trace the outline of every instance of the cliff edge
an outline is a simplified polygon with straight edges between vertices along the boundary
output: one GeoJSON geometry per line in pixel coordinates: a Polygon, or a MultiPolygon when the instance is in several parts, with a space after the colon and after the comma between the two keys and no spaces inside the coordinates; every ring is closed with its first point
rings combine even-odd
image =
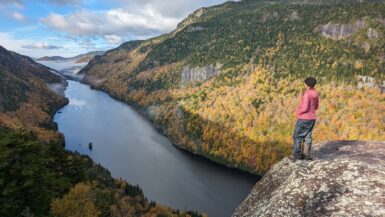
{"type": "Polygon", "coordinates": [[[272,167],[261,181],[257,183],[253,190],[233,215],[233,217],[256,216],[358,216],[385,216],[385,142],[339,141],[321,142],[313,147],[314,161],[299,161],[293,162],[286,158],[272,167]]]}

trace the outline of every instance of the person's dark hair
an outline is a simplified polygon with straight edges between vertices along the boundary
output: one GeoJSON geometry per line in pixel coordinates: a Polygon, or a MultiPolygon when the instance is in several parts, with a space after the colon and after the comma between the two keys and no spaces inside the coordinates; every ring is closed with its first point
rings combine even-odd
{"type": "Polygon", "coordinates": [[[311,77],[307,77],[309,78],[305,79],[305,81],[304,81],[306,85],[312,88],[314,88],[314,86],[315,86],[317,82],[315,78],[311,77]]]}

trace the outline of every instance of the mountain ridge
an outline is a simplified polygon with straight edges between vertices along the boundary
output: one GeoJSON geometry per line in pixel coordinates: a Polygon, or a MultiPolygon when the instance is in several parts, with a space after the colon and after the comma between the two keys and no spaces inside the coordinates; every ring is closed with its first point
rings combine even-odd
{"type": "Polygon", "coordinates": [[[84,54],[80,54],[72,57],[52,56],[47,56],[41,57],[36,59],[36,61],[76,61],[76,63],[88,62],[90,60],[96,56],[101,55],[105,53],[105,51],[92,51],[84,54]]]}
{"type": "Polygon", "coordinates": [[[91,61],[80,73],[85,75],[82,81],[146,112],[155,124],[178,146],[226,165],[262,175],[271,166],[290,153],[294,121],[292,117],[303,86],[303,79],[308,76],[317,76],[321,97],[320,118],[314,135],[315,141],[341,139],[384,140],[385,125],[377,121],[376,116],[384,117],[384,97],[375,86],[385,80],[383,70],[385,66],[385,25],[382,23],[385,1],[362,1],[352,4],[348,0],[338,4],[290,4],[294,1],[278,4],[274,1],[241,1],[227,3],[197,10],[179,24],[174,31],[148,40],[124,44],[128,49],[117,48],[91,61]],[[376,85],[365,85],[357,88],[359,76],[373,79],[376,85]],[[336,31],[355,25],[341,36],[333,35],[336,31]]]}
{"type": "Polygon", "coordinates": [[[63,87],[67,84],[64,78],[56,74],[50,69],[42,65],[35,62],[30,58],[7,50],[0,46],[0,72],[1,76],[0,85],[0,125],[14,130],[21,129],[32,131],[38,135],[41,140],[48,141],[52,139],[60,138],[60,134],[54,131],[57,127],[52,121],[52,117],[58,108],[67,103],[67,100],[62,96],[57,95],[57,90],[52,87],[59,86],[63,87]]]}
{"type": "Polygon", "coordinates": [[[53,121],[53,116],[57,110],[69,101],[49,87],[54,84],[63,84],[64,79],[49,68],[35,62],[30,58],[5,49],[0,46],[0,162],[0,195],[0,216],[8,217],[21,216],[55,216],[59,217],[76,216],[98,216],[102,217],[131,215],[138,216],[202,217],[197,212],[175,210],[148,200],[139,186],[134,186],[121,179],[114,179],[109,171],[94,162],[90,157],[65,150],[64,136],[57,131],[57,126],[53,121]]]}

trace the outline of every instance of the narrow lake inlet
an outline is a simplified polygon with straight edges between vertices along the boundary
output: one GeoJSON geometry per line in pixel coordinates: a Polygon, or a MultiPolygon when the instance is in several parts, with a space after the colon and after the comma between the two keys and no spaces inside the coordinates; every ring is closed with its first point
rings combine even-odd
{"type": "Polygon", "coordinates": [[[60,110],[55,116],[55,120],[58,124],[59,130],[65,135],[66,149],[88,155],[95,161],[110,170],[114,177],[120,177],[133,184],[138,184],[143,190],[148,199],[174,208],[195,210],[206,213],[210,216],[217,217],[231,216],[235,209],[245,198],[257,181],[258,177],[219,165],[203,158],[180,150],[171,144],[167,138],[157,132],[151,123],[129,106],[112,98],[106,93],[92,89],[87,85],[72,81],[68,81],[69,85],[64,93],[69,100],[69,104],[60,110]],[[92,151],[88,146],[92,142],[92,151]]]}

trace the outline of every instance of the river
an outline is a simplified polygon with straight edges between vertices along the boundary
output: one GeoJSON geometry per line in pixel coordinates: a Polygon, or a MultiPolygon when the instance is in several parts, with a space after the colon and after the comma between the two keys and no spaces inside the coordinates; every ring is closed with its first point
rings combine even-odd
{"type": "Polygon", "coordinates": [[[120,177],[135,185],[138,184],[143,190],[146,197],[157,202],[174,208],[194,210],[204,212],[213,217],[226,217],[231,215],[251,190],[257,181],[258,177],[219,165],[208,160],[177,148],[164,136],[157,132],[150,122],[131,107],[112,98],[106,93],[92,89],[87,85],[74,81],[68,81],[68,86],[64,94],[69,100],[69,104],[58,111],[54,118],[58,125],[59,129],[65,136],[66,149],[88,155],[95,161],[111,171],[113,177],[120,177]],[[90,151],[88,145],[91,141],[94,148],[90,151]]]}

